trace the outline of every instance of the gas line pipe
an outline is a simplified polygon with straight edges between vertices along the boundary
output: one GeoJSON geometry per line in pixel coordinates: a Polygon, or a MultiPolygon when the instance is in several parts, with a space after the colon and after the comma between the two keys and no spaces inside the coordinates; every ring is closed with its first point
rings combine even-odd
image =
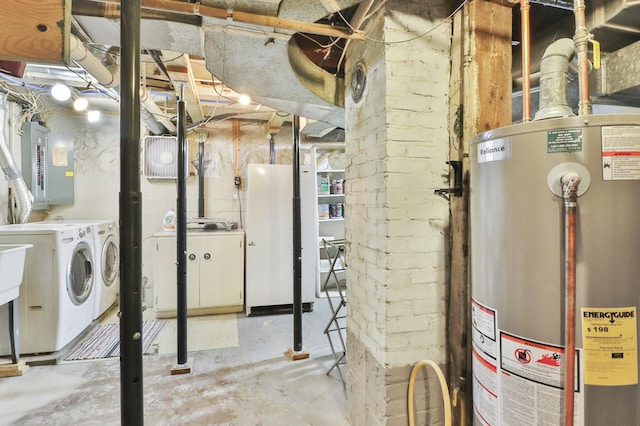
{"type": "Polygon", "coordinates": [[[444,426],[451,426],[452,422],[451,401],[449,395],[449,389],[446,380],[442,371],[438,365],[433,361],[428,359],[419,361],[412,369],[410,376],[408,392],[408,408],[409,426],[415,426],[414,413],[414,389],[416,377],[420,369],[425,366],[431,367],[435,372],[439,381],[443,398],[444,410],[444,426]]]}
{"type": "Polygon", "coordinates": [[[576,218],[578,191],[578,187],[581,181],[580,175],[574,172],[569,172],[561,177],[561,181],[564,205],[565,269],[565,342],[564,361],[565,365],[564,380],[564,426],[573,426],[574,414],[575,346],[576,312],[576,218]]]}

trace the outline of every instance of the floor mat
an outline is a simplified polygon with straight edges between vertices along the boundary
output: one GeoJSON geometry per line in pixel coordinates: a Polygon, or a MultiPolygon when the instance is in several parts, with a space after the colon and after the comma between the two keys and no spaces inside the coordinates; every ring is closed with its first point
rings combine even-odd
{"type": "MultiPolygon", "coordinates": [[[[236,314],[221,314],[205,316],[188,317],[187,350],[192,351],[208,350],[235,347],[239,346],[237,319],[236,314]]],[[[169,319],[166,326],[162,331],[150,349],[150,353],[167,354],[177,352],[177,325],[175,319],[169,319]]]]}
{"type": "MultiPolygon", "coordinates": [[[[64,357],[64,361],[99,359],[113,357],[118,357],[120,354],[120,331],[119,324],[115,323],[98,324],[93,332],[83,341],[70,351],[68,355],[64,357]]],[[[159,334],[167,323],[166,321],[151,320],[143,322],[143,354],[148,354],[156,351],[151,350],[152,346],[159,334]]]]}

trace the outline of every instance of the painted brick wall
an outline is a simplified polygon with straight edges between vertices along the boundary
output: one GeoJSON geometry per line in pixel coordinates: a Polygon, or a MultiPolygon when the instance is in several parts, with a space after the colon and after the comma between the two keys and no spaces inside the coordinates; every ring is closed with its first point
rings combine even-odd
{"type": "MultiPolygon", "coordinates": [[[[406,389],[411,365],[422,359],[431,359],[442,365],[446,362],[445,345],[449,205],[443,198],[434,195],[434,189],[447,186],[449,141],[448,120],[449,55],[451,26],[444,22],[428,34],[409,41],[435,27],[446,15],[443,1],[392,1],[365,25],[369,38],[386,42],[369,41],[352,45],[347,56],[347,82],[356,63],[363,62],[367,70],[367,85],[363,99],[355,104],[347,90],[345,106],[347,115],[346,224],[348,275],[348,396],[350,420],[353,425],[406,424],[406,389]]],[[[417,386],[416,398],[424,402],[415,406],[433,424],[439,411],[432,408],[441,404],[437,385],[427,392],[424,386],[417,386]]]]}

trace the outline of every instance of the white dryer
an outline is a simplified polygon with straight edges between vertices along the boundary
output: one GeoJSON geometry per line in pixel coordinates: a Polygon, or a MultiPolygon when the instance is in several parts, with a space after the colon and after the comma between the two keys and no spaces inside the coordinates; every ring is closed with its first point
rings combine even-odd
{"type": "MultiPolygon", "coordinates": [[[[29,243],[34,245],[26,254],[23,282],[19,297],[19,323],[21,353],[28,354],[53,352],[61,349],[79,335],[92,323],[95,306],[94,275],[95,267],[94,256],[95,244],[92,230],[88,225],[56,224],[48,222],[37,222],[20,225],[10,225],[0,226],[0,243],[29,243]]],[[[8,334],[8,310],[4,306],[0,311],[0,354],[5,355],[10,353],[8,334]]]]}
{"type": "Polygon", "coordinates": [[[99,265],[98,270],[99,272],[96,287],[96,296],[94,314],[94,320],[99,317],[115,304],[117,303],[119,292],[119,240],[118,229],[115,221],[100,221],[93,225],[94,229],[96,245],[96,254],[99,265]]]}
{"type": "Polygon", "coordinates": [[[93,320],[97,319],[118,301],[119,289],[119,237],[117,223],[115,220],[103,219],[82,219],[76,220],[70,219],[58,220],[54,220],[43,223],[81,225],[90,226],[95,242],[95,262],[96,266],[95,275],[96,279],[95,286],[95,306],[93,320]]]}

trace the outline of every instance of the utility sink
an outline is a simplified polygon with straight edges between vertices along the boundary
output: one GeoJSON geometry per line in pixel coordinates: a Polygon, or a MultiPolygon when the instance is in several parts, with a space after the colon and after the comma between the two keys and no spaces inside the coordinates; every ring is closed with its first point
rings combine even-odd
{"type": "Polygon", "coordinates": [[[0,244],[0,306],[19,297],[19,287],[23,280],[24,266],[26,254],[26,250],[34,246],[31,244],[0,244]]]}

